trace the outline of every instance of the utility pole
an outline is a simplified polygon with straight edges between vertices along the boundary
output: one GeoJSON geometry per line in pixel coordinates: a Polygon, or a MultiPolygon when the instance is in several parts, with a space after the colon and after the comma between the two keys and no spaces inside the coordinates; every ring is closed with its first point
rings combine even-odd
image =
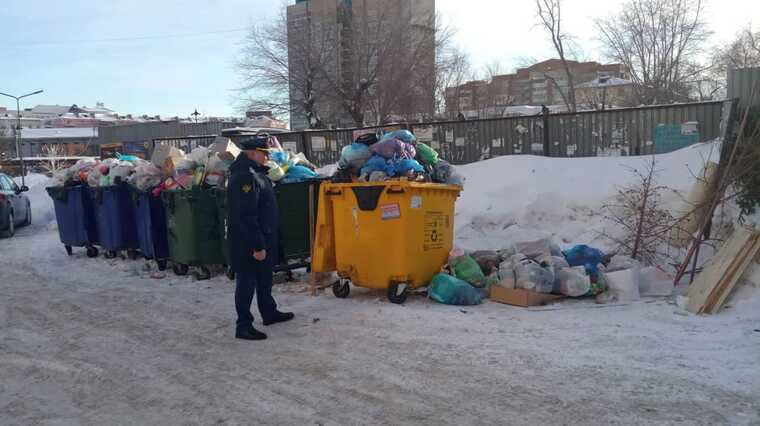
{"type": "Polygon", "coordinates": [[[195,117],[195,122],[198,123],[198,116],[201,115],[197,110],[197,107],[194,112],[194,113],[190,114],[195,117]]]}
{"type": "Polygon", "coordinates": [[[38,94],[43,92],[43,90],[39,90],[37,91],[20,96],[16,96],[0,92],[0,96],[1,95],[15,99],[17,104],[17,125],[15,133],[16,147],[17,158],[18,158],[20,162],[21,170],[22,186],[25,185],[25,173],[26,175],[25,167],[23,159],[23,154],[21,150],[21,132],[22,128],[21,124],[20,103],[20,99],[30,96],[38,94]]]}

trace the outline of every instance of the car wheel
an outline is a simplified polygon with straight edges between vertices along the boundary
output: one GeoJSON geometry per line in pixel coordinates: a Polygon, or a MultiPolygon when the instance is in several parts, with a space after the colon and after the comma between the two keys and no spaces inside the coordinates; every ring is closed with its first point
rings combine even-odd
{"type": "Polygon", "coordinates": [[[12,211],[9,211],[8,216],[8,226],[6,230],[2,231],[0,231],[0,237],[6,238],[10,238],[14,236],[15,232],[15,219],[14,215],[12,211]]]}
{"type": "Polygon", "coordinates": [[[27,211],[26,218],[22,225],[23,226],[27,226],[31,225],[32,221],[32,214],[29,202],[27,205],[27,211]]]}

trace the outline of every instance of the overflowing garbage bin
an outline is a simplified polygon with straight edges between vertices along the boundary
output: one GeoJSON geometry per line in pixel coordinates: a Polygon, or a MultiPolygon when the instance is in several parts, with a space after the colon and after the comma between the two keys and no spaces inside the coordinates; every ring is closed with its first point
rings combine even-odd
{"type": "Polygon", "coordinates": [[[60,239],[69,255],[73,255],[73,247],[85,247],[87,251],[87,256],[92,258],[98,256],[98,249],[94,246],[98,245],[98,234],[95,220],[92,200],[87,185],[75,185],[73,186],[49,187],[45,189],[53,201],[60,239]]]}
{"type": "Polygon", "coordinates": [[[155,260],[158,266],[159,270],[165,270],[169,256],[167,225],[165,208],[160,196],[155,196],[151,191],[143,191],[133,188],[132,196],[134,203],[135,222],[138,246],[140,251],[146,259],[151,259],[155,260]]]}
{"type": "Polygon", "coordinates": [[[134,207],[132,196],[132,188],[124,183],[114,185],[89,188],[92,200],[95,222],[97,229],[99,246],[106,251],[105,256],[109,258],[115,258],[118,252],[126,250],[131,259],[136,259],[138,246],[134,207]]]}
{"type": "Polygon", "coordinates": [[[178,275],[187,275],[190,266],[197,267],[196,275],[197,279],[208,279],[211,275],[209,265],[227,265],[225,235],[225,223],[226,219],[222,213],[226,204],[222,197],[226,198],[225,191],[209,188],[199,188],[163,191],[162,199],[166,209],[169,256],[173,270],[178,275]]]}
{"type": "Polygon", "coordinates": [[[365,183],[325,183],[321,186],[315,239],[311,268],[315,272],[337,271],[340,278],[333,286],[334,295],[341,298],[349,296],[350,284],[367,288],[387,290],[388,299],[394,303],[404,303],[409,289],[426,286],[446,262],[453,243],[454,207],[462,186],[402,181],[386,181],[365,183]]]}

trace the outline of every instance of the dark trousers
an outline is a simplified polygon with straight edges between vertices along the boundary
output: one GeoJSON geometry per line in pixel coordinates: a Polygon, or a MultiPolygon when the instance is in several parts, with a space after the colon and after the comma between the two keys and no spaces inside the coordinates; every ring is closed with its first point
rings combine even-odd
{"type": "Polygon", "coordinates": [[[235,304],[238,318],[236,324],[238,330],[245,330],[252,326],[253,320],[253,316],[250,310],[254,294],[256,294],[258,308],[262,319],[271,318],[276,311],[277,306],[272,294],[272,286],[273,274],[271,262],[268,259],[262,262],[256,262],[256,266],[251,270],[240,272],[236,272],[235,304]]]}

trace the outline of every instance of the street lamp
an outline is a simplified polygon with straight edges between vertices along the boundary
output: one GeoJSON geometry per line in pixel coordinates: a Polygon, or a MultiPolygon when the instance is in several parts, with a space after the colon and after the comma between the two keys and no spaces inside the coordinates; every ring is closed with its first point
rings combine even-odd
{"type": "Polygon", "coordinates": [[[21,168],[22,186],[25,185],[25,168],[23,160],[23,155],[20,148],[21,144],[21,130],[20,99],[41,93],[44,91],[42,89],[37,91],[20,96],[16,96],[0,92],[0,96],[1,95],[15,99],[17,104],[17,125],[15,134],[16,138],[16,148],[17,156],[20,162],[21,168]]]}

